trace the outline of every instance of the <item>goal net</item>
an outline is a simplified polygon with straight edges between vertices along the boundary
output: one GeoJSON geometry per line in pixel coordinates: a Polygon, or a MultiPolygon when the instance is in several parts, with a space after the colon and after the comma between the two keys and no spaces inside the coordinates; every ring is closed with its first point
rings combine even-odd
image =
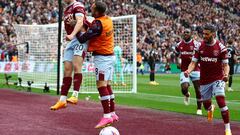
{"type": "Polygon", "coordinates": [[[18,50],[18,62],[21,63],[25,63],[25,70],[21,70],[18,74],[18,78],[22,78],[22,85],[24,86],[28,86],[28,82],[33,82],[30,86],[37,88],[43,88],[46,82],[52,89],[56,89],[57,83],[57,65],[58,33],[58,29],[57,24],[50,24],[48,25],[16,25],[14,26],[17,36],[17,42],[20,43],[27,42],[27,46],[25,45],[21,45],[17,46],[18,50]]]}
{"type": "MultiPolygon", "coordinates": [[[[18,57],[18,61],[22,63],[27,63],[29,70],[22,71],[18,73],[18,77],[22,79],[22,85],[27,86],[29,81],[33,81],[32,87],[43,88],[46,82],[51,90],[56,90],[57,86],[57,69],[58,29],[58,24],[50,24],[46,25],[14,25],[17,35],[17,42],[19,43],[28,42],[28,53],[26,53],[26,50],[19,48],[18,57]]],[[[116,61],[112,85],[113,90],[117,93],[133,93],[137,92],[136,77],[136,15],[130,15],[128,16],[112,17],[114,25],[115,50],[116,56],[116,61]]],[[[80,92],[83,93],[97,93],[95,75],[95,70],[93,62],[93,56],[89,53],[88,53],[83,65],[82,71],[83,75],[83,80],[80,92]]],[[[62,53],[65,52],[61,51],[60,79],[62,82],[63,72],[62,53]]],[[[68,42],[64,40],[62,40],[62,50],[65,48],[68,42]]],[[[64,39],[66,34],[63,28],[62,39],[64,39]]]]}

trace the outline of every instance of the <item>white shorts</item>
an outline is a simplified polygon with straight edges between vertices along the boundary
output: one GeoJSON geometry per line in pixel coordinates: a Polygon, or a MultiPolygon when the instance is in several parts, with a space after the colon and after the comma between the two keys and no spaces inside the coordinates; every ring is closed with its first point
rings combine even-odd
{"type": "Polygon", "coordinates": [[[181,72],[180,75],[180,84],[185,83],[185,82],[190,83],[190,79],[192,81],[200,80],[200,72],[198,71],[194,71],[190,73],[189,77],[186,78],[184,75],[184,72],[181,72]]]}
{"type": "Polygon", "coordinates": [[[76,39],[78,38],[75,38],[69,42],[66,47],[64,51],[64,56],[63,61],[72,61],[74,55],[75,56],[79,56],[84,58],[86,54],[87,50],[87,43],[82,44],[76,39]]]}
{"type": "Polygon", "coordinates": [[[94,56],[94,62],[95,68],[96,80],[99,81],[105,81],[112,80],[112,78],[114,70],[115,56],[103,56],[97,55],[99,56],[94,56]]]}
{"type": "Polygon", "coordinates": [[[221,80],[216,80],[218,81],[215,81],[209,84],[204,85],[200,85],[200,90],[203,102],[204,100],[208,100],[210,99],[214,96],[225,96],[225,82],[221,80]]]}

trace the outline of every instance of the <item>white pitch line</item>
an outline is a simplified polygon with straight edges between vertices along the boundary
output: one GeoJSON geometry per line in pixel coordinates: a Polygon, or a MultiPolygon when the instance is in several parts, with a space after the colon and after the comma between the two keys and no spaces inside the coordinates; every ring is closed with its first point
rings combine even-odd
{"type": "MultiPolygon", "coordinates": [[[[176,96],[164,95],[150,94],[142,93],[138,93],[136,94],[147,95],[158,97],[165,97],[170,98],[183,99],[183,97],[176,96]]],[[[227,103],[240,105],[240,102],[234,102],[237,100],[227,100],[227,103]]],[[[192,100],[196,101],[196,98],[190,98],[190,100],[192,100]]]]}

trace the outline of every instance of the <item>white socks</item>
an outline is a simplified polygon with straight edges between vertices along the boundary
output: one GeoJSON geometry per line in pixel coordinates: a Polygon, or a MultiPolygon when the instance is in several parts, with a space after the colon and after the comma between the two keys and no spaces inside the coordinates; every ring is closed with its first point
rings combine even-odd
{"type": "Polygon", "coordinates": [[[67,98],[67,96],[61,95],[60,98],[61,103],[62,102],[66,102],[67,98]]]}
{"type": "Polygon", "coordinates": [[[78,98],[78,94],[79,92],[74,90],[72,94],[72,96],[76,97],[77,98],[78,98]]]}
{"type": "Polygon", "coordinates": [[[106,115],[105,113],[103,117],[106,118],[111,118],[111,113],[107,113],[106,115]]]}
{"type": "Polygon", "coordinates": [[[115,112],[111,112],[111,115],[116,115],[116,113],[115,112]]]}
{"type": "MultiPolygon", "coordinates": [[[[62,102],[66,102],[67,98],[67,96],[61,95],[59,100],[62,102]]],[[[78,93],[80,92],[76,91],[73,91],[72,96],[76,97],[77,99],[78,97],[78,93]]]]}
{"type": "Polygon", "coordinates": [[[228,124],[225,124],[225,130],[231,130],[230,127],[230,123],[226,123],[228,124]]]}

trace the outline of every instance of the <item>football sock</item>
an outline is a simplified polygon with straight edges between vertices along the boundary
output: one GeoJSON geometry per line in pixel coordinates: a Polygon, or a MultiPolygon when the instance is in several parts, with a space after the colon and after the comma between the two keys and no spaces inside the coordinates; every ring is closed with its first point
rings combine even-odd
{"type": "Polygon", "coordinates": [[[228,124],[225,124],[225,130],[231,130],[230,127],[230,123],[226,123],[228,124]]]}
{"type": "Polygon", "coordinates": [[[205,109],[207,110],[211,110],[212,105],[211,107],[212,103],[211,100],[206,100],[208,101],[204,101],[203,104],[205,109]]]}
{"type": "Polygon", "coordinates": [[[217,103],[219,107],[221,110],[221,112],[222,118],[225,124],[229,123],[229,111],[227,105],[226,107],[225,98],[224,96],[216,96],[217,103]]]}
{"type": "Polygon", "coordinates": [[[75,73],[74,75],[74,79],[73,83],[74,85],[73,90],[75,91],[79,91],[80,89],[80,88],[82,81],[82,73],[75,73]]]}
{"type": "Polygon", "coordinates": [[[78,98],[79,91],[75,91],[75,89],[72,94],[72,96],[78,98]]]}
{"type": "Polygon", "coordinates": [[[106,114],[110,113],[110,96],[108,90],[106,86],[105,86],[98,88],[98,89],[101,99],[101,103],[103,108],[104,114],[106,114]]]}
{"type": "Polygon", "coordinates": [[[60,98],[61,103],[62,102],[66,102],[67,96],[61,95],[60,98]]]}
{"type": "Polygon", "coordinates": [[[231,89],[232,83],[232,74],[229,78],[228,88],[229,86],[231,89]]]}
{"type": "Polygon", "coordinates": [[[72,81],[72,77],[65,77],[64,76],[62,85],[61,90],[61,95],[66,96],[68,95],[68,92],[71,86],[72,81]]]}
{"type": "Polygon", "coordinates": [[[107,85],[107,87],[110,97],[110,112],[114,112],[115,110],[115,105],[114,98],[115,98],[112,90],[110,85],[107,85]]]}

